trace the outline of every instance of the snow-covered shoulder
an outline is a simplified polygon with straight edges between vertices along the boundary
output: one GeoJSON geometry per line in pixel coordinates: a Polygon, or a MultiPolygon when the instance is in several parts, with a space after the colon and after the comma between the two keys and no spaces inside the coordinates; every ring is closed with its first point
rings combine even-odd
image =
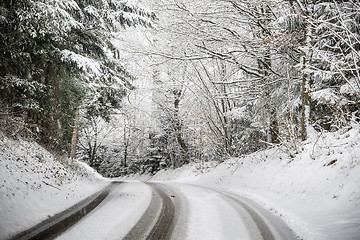
{"type": "Polygon", "coordinates": [[[64,210],[99,190],[107,184],[106,180],[84,164],[64,158],[52,154],[36,143],[23,140],[16,140],[8,138],[0,132],[0,239],[7,239],[15,234],[35,225],[48,217],[64,210]]]}

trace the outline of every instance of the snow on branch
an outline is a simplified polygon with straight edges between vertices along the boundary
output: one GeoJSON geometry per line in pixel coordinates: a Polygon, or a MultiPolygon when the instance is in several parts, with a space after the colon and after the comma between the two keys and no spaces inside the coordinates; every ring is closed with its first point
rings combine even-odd
{"type": "Polygon", "coordinates": [[[329,104],[334,105],[339,103],[340,101],[340,99],[335,93],[332,89],[328,88],[324,89],[322,89],[311,93],[311,96],[312,100],[315,100],[322,104],[329,104]]]}
{"type": "Polygon", "coordinates": [[[100,76],[102,75],[101,71],[101,67],[99,63],[93,59],[80,55],[68,50],[65,50],[61,51],[63,61],[67,61],[74,62],[81,71],[92,73],[93,76],[100,76]]]}

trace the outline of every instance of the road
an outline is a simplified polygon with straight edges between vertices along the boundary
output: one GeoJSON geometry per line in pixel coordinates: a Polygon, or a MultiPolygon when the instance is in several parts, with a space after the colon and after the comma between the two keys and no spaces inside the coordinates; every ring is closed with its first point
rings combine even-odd
{"type": "Polygon", "coordinates": [[[103,201],[83,218],[63,227],[59,225],[57,234],[49,236],[42,235],[41,238],[34,237],[29,239],[53,239],[55,236],[57,240],[96,239],[105,239],[109,240],[116,239],[134,240],[141,239],[153,240],[168,239],[181,240],[185,239],[194,240],[234,240],[238,239],[245,240],[288,240],[297,239],[291,230],[283,223],[281,219],[250,200],[218,189],[178,183],[158,183],[126,182],[113,184],[103,201]]]}

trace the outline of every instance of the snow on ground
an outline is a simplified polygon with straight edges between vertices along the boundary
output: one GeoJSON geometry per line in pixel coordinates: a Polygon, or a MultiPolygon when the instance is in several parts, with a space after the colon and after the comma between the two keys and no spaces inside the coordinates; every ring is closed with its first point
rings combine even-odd
{"type": "Polygon", "coordinates": [[[33,226],[50,216],[64,210],[94,193],[109,183],[97,174],[85,164],[75,161],[69,164],[69,160],[61,157],[56,157],[37,144],[22,140],[16,140],[10,139],[0,132],[0,239],[5,239],[10,237],[17,233],[33,226]]]}
{"type": "Polygon", "coordinates": [[[302,151],[292,159],[278,147],[239,158],[233,158],[220,164],[212,170],[208,165],[195,164],[171,171],[161,171],[151,179],[155,181],[170,180],[183,182],[188,181],[192,183],[225,189],[230,192],[236,193],[254,200],[281,217],[303,240],[329,240],[333,239],[352,240],[360,240],[360,126],[354,126],[349,130],[345,130],[334,133],[323,133],[301,144],[302,151]]]}

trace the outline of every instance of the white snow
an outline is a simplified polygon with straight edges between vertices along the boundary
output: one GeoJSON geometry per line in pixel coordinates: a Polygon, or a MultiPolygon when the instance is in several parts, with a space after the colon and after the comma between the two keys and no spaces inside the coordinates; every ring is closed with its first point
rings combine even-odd
{"type": "Polygon", "coordinates": [[[250,117],[246,108],[246,106],[243,106],[239,108],[235,108],[235,109],[230,111],[226,113],[226,117],[227,116],[231,119],[243,119],[241,118],[249,119],[250,117]]]}
{"type": "Polygon", "coordinates": [[[5,239],[10,237],[37,224],[48,217],[64,210],[94,193],[104,187],[109,182],[83,164],[76,161],[69,163],[67,158],[56,157],[37,144],[22,140],[14,140],[7,137],[0,132],[0,239],[5,239]]]}
{"type": "Polygon", "coordinates": [[[334,105],[340,102],[340,99],[335,93],[332,89],[328,88],[326,89],[322,89],[311,93],[311,96],[313,100],[317,100],[320,103],[334,105]]]}
{"type": "Polygon", "coordinates": [[[101,68],[100,63],[90,58],[77,54],[74,52],[67,50],[62,50],[62,56],[64,61],[72,61],[77,64],[78,67],[86,72],[90,72],[94,77],[98,77],[101,76],[101,68]]]}
{"type": "Polygon", "coordinates": [[[240,158],[233,158],[226,161],[207,173],[201,173],[200,163],[178,169],[160,172],[152,178],[157,181],[164,180],[170,180],[183,182],[187,181],[193,184],[204,185],[222,189],[252,199],[282,218],[295,232],[301,239],[310,240],[329,240],[333,239],[358,240],[360,235],[360,128],[357,124],[352,129],[320,134],[317,141],[313,139],[301,144],[302,152],[298,154],[292,159],[279,148],[275,148],[259,152],[240,158]]]}

